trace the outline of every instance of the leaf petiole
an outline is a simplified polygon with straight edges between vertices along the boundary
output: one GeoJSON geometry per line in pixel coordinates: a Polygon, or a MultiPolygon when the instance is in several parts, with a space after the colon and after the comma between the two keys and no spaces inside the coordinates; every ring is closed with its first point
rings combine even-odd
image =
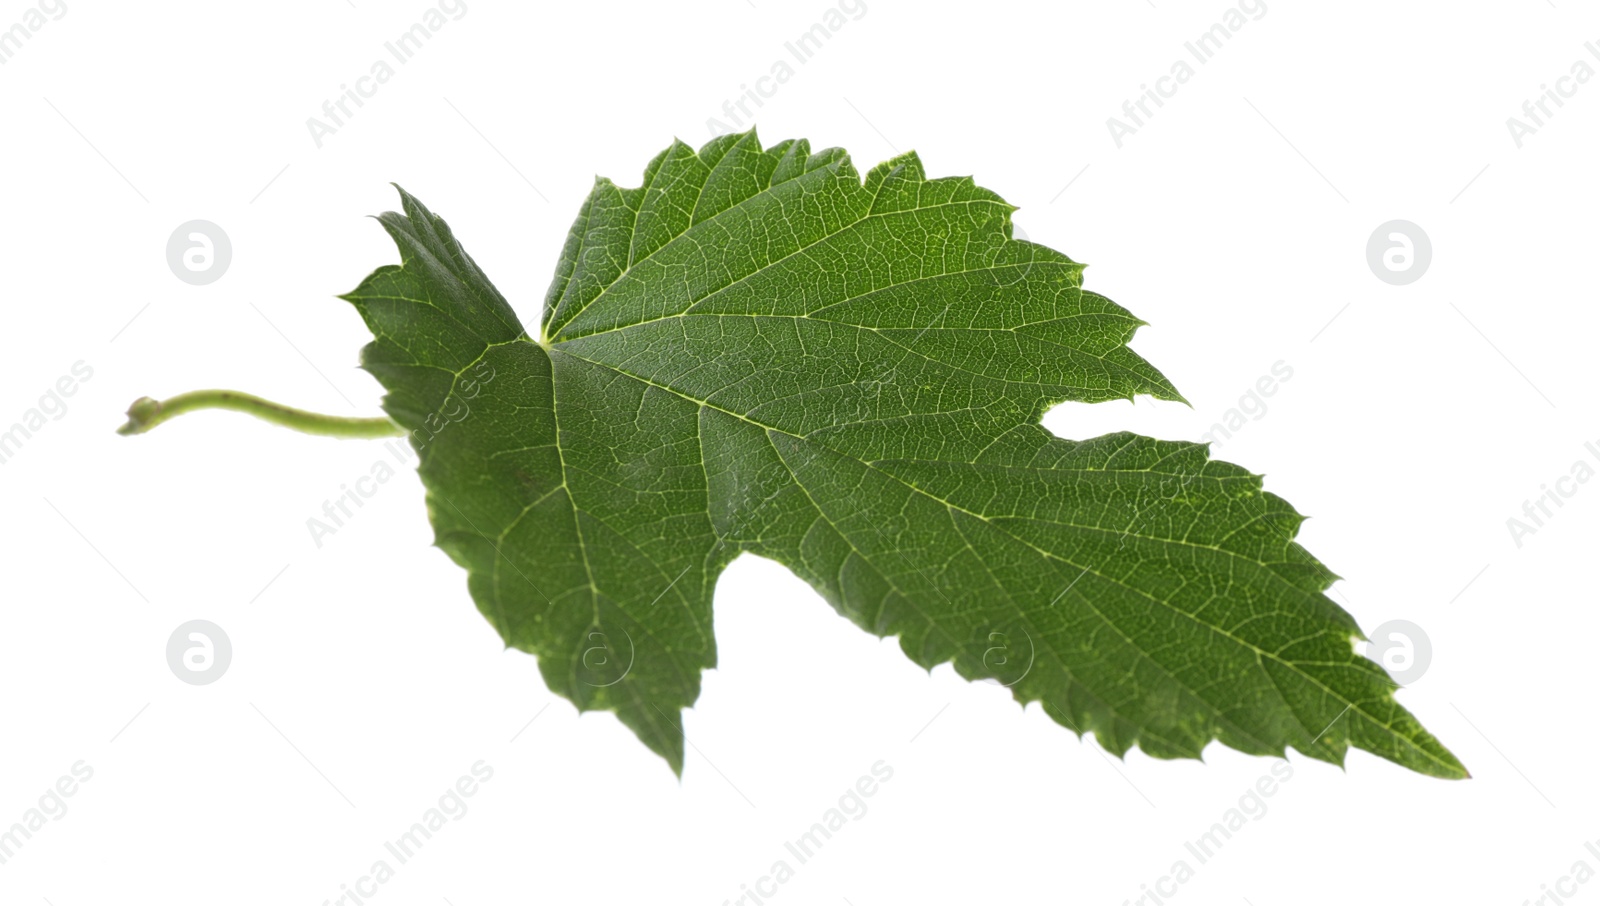
{"type": "Polygon", "coordinates": [[[308,434],[347,438],[370,438],[402,435],[405,431],[387,417],[367,418],[349,418],[309,412],[266,400],[250,394],[231,390],[208,389],[189,392],[160,401],[145,396],[137,400],[128,409],[128,422],[117,430],[122,435],[141,434],[170,419],[188,412],[211,408],[226,409],[246,413],[269,422],[308,434]]]}

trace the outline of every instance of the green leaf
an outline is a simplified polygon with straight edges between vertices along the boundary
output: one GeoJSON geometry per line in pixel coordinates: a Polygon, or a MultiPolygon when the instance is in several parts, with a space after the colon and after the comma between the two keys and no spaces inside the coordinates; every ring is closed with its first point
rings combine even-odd
{"type": "Polygon", "coordinates": [[[698,698],[702,671],[716,664],[711,597],[716,576],[742,550],[783,563],[861,629],[898,639],[905,654],[924,668],[950,661],[966,679],[990,678],[1119,755],[1136,744],[1155,757],[1198,757],[1211,739],[1252,754],[1281,754],[1287,747],[1338,764],[1351,744],[1428,775],[1465,777],[1464,767],[1393,698],[1394,682],[1352,647],[1360,632],[1352,617],[1321,593],[1336,577],[1292,540],[1303,518],[1244,469],[1209,459],[1205,446],[1118,433],[1080,442],[1050,436],[1037,422],[1054,402],[1180,396],[1165,378],[1126,345],[1142,321],[1081,285],[1082,265],[1051,249],[1012,238],[1009,204],[966,178],[928,179],[914,153],[858,173],[845,152],[788,140],[764,151],[753,131],[715,139],[697,151],[678,141],[651,162],[636,190],[598,179],[569,233],[534,339],[441,220],[402,190],[404,212],[380,216],[402,255],[348,295],[375,335],[362,362],[386,387],[385,411],[413,434],[438,545],[467,570],[472,598],[509,645],[536,655],[547,684],[583,709],[610,709],[677,772],[683,767],[682,710],[698,698]]]}

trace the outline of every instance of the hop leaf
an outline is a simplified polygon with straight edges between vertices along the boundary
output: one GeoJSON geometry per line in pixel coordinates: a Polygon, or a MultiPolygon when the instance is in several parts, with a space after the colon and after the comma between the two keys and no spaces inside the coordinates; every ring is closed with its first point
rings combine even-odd
{"type": "Polygon", "coordinates": [[[402,254],[348,295],[374,334],[362,362],[386,387],[385,411],[413,435],[438,545],[467,570],[472,598],[509,645],[535,655],[548,686],[585,709],[610,709],[677,772],[683,763],[681,712],[698,698],[702,671],[716,664],[711,595],[717,574],[743,550],[783,563],[861,629],[898,639],[904,654],[925,668],[949,661],[967,679],[991,678],[1119,755],[1136,744],[1155,757],[1197,757],[1213,738],[1250,754],[1298,752],[1339,764],[1351,744],[1435,777],[1465,777],[1464,767],[1395,700],[1385,671],[1352,650],[1360,629],[1323,591],[1336,577],[1292,540],[1303,518],[1243,468],[1209,459],[1205,446],[1118,433],[1080,442],[1051,436],[1037,422],[1054,402],[1180,396],[1165,378],[1126,345],[1142,321],[1081,285],[1082,266],[1056,251],[1012,237],[1010,204],[966,178],[928,179],[914,153],[858,173],[845,152],[788,140],[764,150],[754,132],[718,137],[697,151],[678,141],[651,162],[636,190],[598,179],[568,235],[535,339],[438,217],[402,191],[404,212],[379,218],[402,254]]]}

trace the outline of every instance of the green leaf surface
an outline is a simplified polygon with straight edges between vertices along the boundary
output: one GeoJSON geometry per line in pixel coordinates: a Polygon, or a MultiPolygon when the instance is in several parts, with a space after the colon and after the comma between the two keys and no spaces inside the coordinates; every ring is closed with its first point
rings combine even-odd
{"type": "Polygon", "coordinates": [[[1038,422],[1054,402],[1180,396],[1165,378],[1126,345],[1142,321],[1081,285],[1082,265],[1053,250],[1011,237],[1010,204],[966,178],[928,179],[912,153],[859,173],[842,149],[813,152],[803,139],[763,149],[754,132],[717,138],[697,151],[678,141],[652,161],[634,190],[598,178],[569,234],[534,338],[441,220],[402,190],[404,212],[379,218],[402,253],[349,295],[375,336],[362,361],[386,388],[385,411],[413,435],[438,545],[467,570],[472,598],[510,646],[535,654],[547,684],[583,709],[610,709],[677,772],[683,767],[682,711],[698,698],[702,671],[716,664],[711,598],[718,573],[743,550],[783,563],[850,621],[879,636],[896,636],[904,653],[924,668],[951,661],[962,677],[992,679],[1119,755],[1136,744],[1155,757],[1197,757],[1212,739],[1251,754],[1298,752],[1339,764],[1351,744],[1428,775],[1465,777],[1464,767],[1393,698],[1394,682],[1354,648],[1356,622],[1322,593],[1336,577],[1292,540],[1303,518],[1243,468],[1209,459],[1205,446],[1118,433],[1080,442],[1053,437],[1038,422]]]}

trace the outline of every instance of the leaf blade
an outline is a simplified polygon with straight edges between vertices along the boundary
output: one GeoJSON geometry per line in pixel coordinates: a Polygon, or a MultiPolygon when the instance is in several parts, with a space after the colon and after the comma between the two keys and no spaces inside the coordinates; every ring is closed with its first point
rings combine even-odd
{"type": "Polygon", "coordinates": [[[1427,775],[1465,777],[1462,765],[1397,702],[1382,668],[1353,652],[1356,622],[1322,593],[1336,577],[1292,540],[1303,518],[1242,468],[1211,460],[1203,446],[1117,434],[1080,442],[1055,439],[1036,424],[1050,404],[1148,395],[1181,400],[1175,387],[1126,345],[1143,322],[1081,284],[1082,266],[1061,254],[1011,237],[1009,204],[965,178],[929,180],[913,153],[858,174],[844,153],[793,140],[763,151],[753,132],[717,139],[697,152],[678,142],[653,159],[638,190],[599,179],[566,241],[535,342],[439,219],[402,192],[406,214],[382,218],[402,252],[402,266],[381,268],[350,296],[376,335],[362,358],[389,391],[384,405],[418,442],[438,544],[467,569],[474,600],[509,645],[536,654],[548,685],[584,709],[612,710],[678,772],[683,764],[682,711],[698,698],[701,671],[716,665],[710,598],[717,574],[741,550],[773,558],[806,580],[844,616],[878,635],[897,635],[906,654],[927,668],[950,660],[964,677],[993,679],[1120,755],[1135,744],[1156,757],[1197,757],[1212,739],[1256,755],[1295,750],[1339,764],[1352,744],[1427,775]],[[1026,672],[1006,655],[1019,632],[1027,644],[1026,672]]]}

